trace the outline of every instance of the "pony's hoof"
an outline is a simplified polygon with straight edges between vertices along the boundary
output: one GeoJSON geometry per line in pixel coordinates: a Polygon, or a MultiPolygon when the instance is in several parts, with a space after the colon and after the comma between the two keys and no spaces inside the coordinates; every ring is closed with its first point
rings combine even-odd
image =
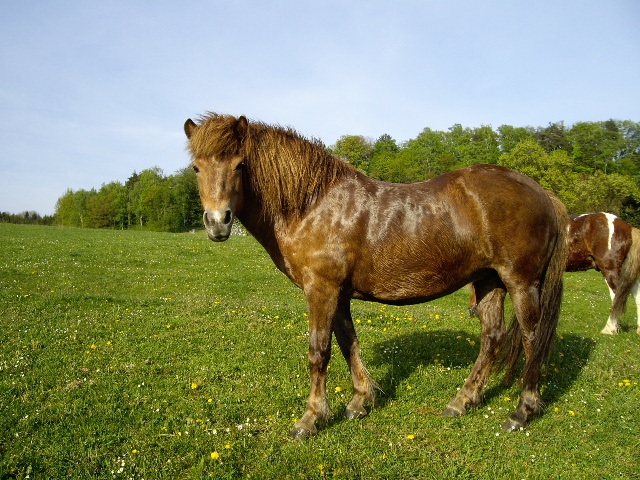
{"type": "Polygon", "coordinates": [[[525,428],[527,426],[525,425],[524,425],[520,422],[516,420],[510,418],[501,426],[502,430],[508,433],[518,431],[525,428]]]}
{"type": "Polygon", "coordinates": [[[443,418],[454,418],[463,415],[464,413],[457,410],[451,407],[447,407],[441,414],[442,419],[443,418]]]}
{"type": "Polygon", "coordinates": [[[294,427],[294,428],[289,434],[293,439],[298,440],[302,440],[309,437],[314,435],[317,432],[312,432],[309,430],[305,428],[301,427],[294,427]]]}
{"type": "Polygon", "coordinates": [[[354,420],[363,418],[368,415],[367,414],[366,410],[355,410],[347,408],[344,413],[344,418],[348,420],[354,420]]]}

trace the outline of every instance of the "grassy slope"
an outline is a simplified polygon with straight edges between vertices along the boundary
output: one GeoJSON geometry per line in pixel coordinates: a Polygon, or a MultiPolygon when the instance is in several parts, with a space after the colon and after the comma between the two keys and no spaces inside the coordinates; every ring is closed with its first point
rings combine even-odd
{"type": "Polygon", "coordinates": [[[308,388],[306,351],[308,338],[304,298],[251,238],[235,237],[223,244],[213,244],[203,235],[84,230],[0,224],[0,478],[240,478],[517,478],[637,478],[640,425],[637,410],[640,399],[640,336],[636,335],[634,308],[623,317],[624,332],[614,337],[600,335],[611,303],[601,275],[595,272],[567,275],[565,300],[557,338],[544,381],[545,412],[526,432],[504,435],[499,427],[517,403],[518,385],[503,386],[498,378],[491,378],[484,406],[459,419],[441,419],[438,415],[463,382],[478,353],[479,323],[466,314],[467,293],[463,291],[428,304],[399,308],[354,301],[353,310],[367,366],[383,389],[369,418],[347,423],[339,415],[349,399],[350,381],[343,358],[333,356],[328,387],[336,418],[316,437],[299,443],[286,435],[304,409],[308,388]]]}

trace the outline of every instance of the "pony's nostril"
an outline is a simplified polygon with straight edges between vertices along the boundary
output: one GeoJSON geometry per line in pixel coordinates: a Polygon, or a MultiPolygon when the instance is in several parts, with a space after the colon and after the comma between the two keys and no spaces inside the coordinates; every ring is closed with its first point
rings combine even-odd
{"type": "Polygon", "coordinates": [[[217,224],[222,225],[227,225],[231,223],[233,219],[233,215],[231,210],[227,210],[223,212],[219,211],[208,211],[204,212],[203,219],[206,226],[212,226],[217,224]]]}

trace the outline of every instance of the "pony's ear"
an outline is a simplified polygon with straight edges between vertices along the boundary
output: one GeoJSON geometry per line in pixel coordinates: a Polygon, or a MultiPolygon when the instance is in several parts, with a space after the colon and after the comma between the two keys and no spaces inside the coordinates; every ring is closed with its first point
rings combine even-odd
{"type": "Polygon", "coordinates": [[[237,136],[238,136],[241,141],[244,141],[248,131],[248,121],[245,116],[240,116],[237,121],[235,127],[235,131],[237,136]]]}
{"type": "Polygon", "coordinates": [[[190,119],[187,119],[184,125],[184,130],[186,135],[189,140],[195,131],[197,129],[197,125],[190,119]]]}

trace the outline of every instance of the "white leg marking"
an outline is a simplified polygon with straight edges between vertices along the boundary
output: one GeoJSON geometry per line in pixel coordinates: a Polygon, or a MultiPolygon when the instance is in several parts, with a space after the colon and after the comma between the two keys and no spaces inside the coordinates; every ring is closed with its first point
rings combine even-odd
{"type": "MultiPolygon", "coordinates": [[[[619,324],[618,319],[613,319],[611,315],[610,315],[605,326],[601,331],[602,334],[608,334],[610,335],[617,334],[619,330],[619,324]]],[[[612,302],[614,298],[615,294],[613,290],[609,287],[608,282],[607,284],[612,302]]],[[[638,305],[639,310],[640,312],[640,305],[638,305]]]]}
{"type": "Polygon", "coordinates": [[[636,303],[637,309],[638,321],[637,319],[638,323],[637,333],[640,334],[640,284],[637,280],[633,287],[631,293],[636,303]]]}

